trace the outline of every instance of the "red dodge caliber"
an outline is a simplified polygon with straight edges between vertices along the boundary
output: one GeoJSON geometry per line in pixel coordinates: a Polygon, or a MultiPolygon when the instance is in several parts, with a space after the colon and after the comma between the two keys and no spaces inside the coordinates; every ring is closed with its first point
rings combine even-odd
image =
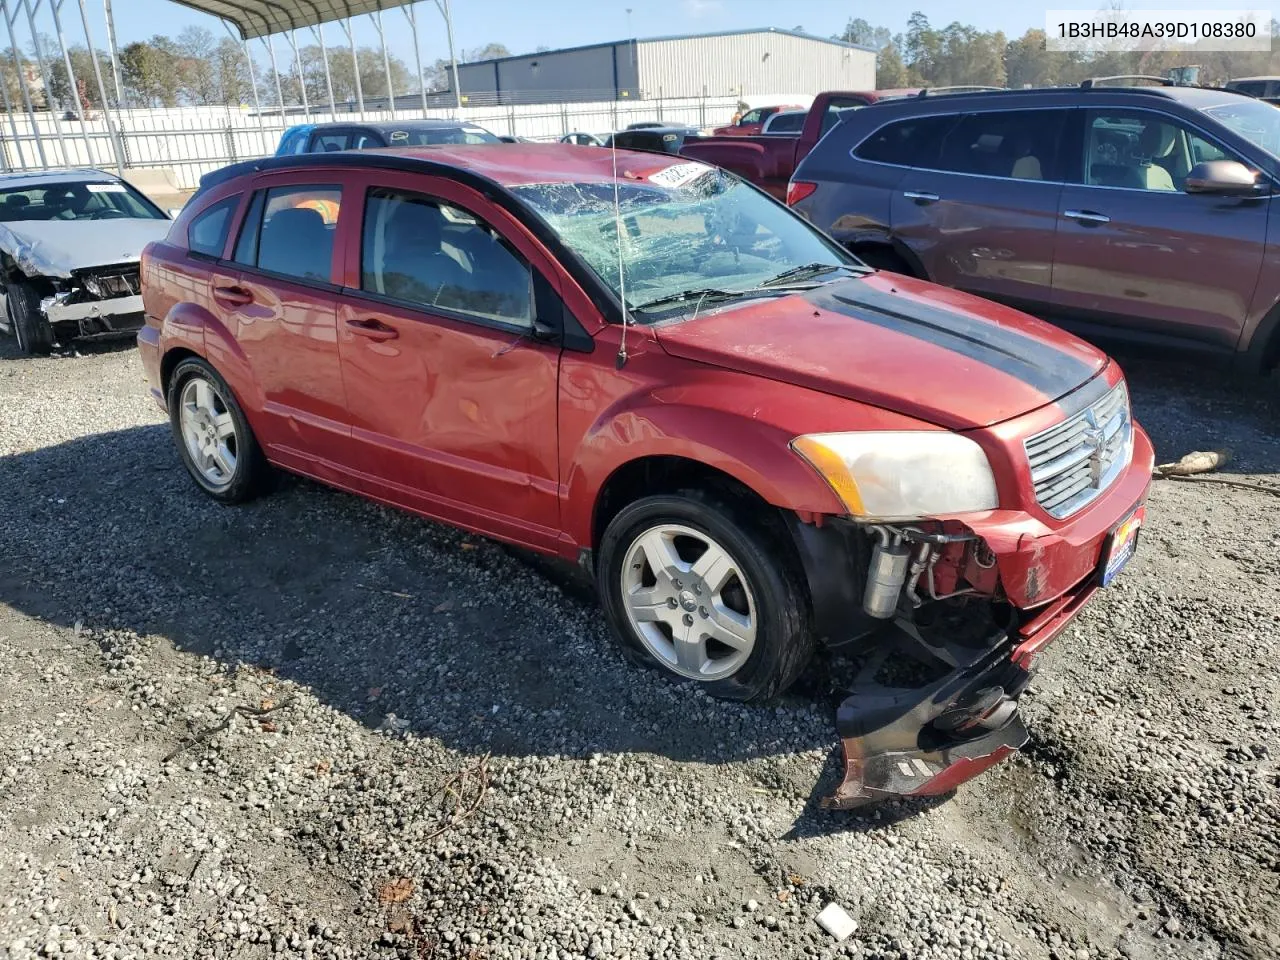
{"type": "Polygon", "coordinates": [[[942,793],[1020,747],[1028,735],[1015,709],[1042,648],[1133,555],[1154,455],[1133,418],[1122,371],[1097,349],[1029,316],[952,290],[869,268],[765,194],[719,169],[675,157],[558,145],[484,145],[269,158],[210,174],[163,241],[150,245],[141,260],[146,323],[138,338],[154,396],[169,415],[177,448],[196,485],[219,502],[240,503],[266,490],[272,466],[583,566],[596,579],[605,616],[632,657],[722,697],[745,700],[776,695],[797,677],[819,643],[854,652],[861,668],[837,714],[847,770],[829,805],[845,807],[891,795],[942,793]]]}

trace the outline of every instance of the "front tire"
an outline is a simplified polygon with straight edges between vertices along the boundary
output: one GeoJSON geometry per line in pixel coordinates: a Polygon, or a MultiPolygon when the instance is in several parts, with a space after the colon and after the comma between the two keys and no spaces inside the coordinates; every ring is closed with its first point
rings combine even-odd
{"type": "Polygon", "coordinates": [[[15,335],[20,353],[33,356],[42,356],[50,353],[54,344],[53,328],[40,312],[40,294],[29,281],[20,280],[9,283],[6,290],[5,307],[10,328],[15,335]]]}
{"type": "Polygon", "coordinates": [[[213,367],[202,359],[192,357],[180,362],[172,375],[167,401],[172,431],[184,464],[196,484],[213,499],[225,504],[245,503],[267,491],[270,477],[270,467],[231,389],[213,367]]]}
{"type": "Polygon", "coordinates": [[[797,678],[812,656],[814,645],[807,604],[788,545],[735,504],[695,490],[646,498],[630,503],[610,522],[601,541],[598,574],[602,605],[613,629],[631,658],[678,679],[695,679],[713,697],[743,701],[765,699],[783,691],[797,678]]]}

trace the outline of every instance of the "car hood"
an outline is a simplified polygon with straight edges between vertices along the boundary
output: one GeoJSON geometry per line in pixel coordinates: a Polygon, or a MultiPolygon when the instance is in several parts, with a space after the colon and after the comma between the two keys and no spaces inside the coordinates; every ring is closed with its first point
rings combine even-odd
{"type": "Polygon", "coordinates": [[[0,224],[0,249],[9,254],[27,275],[68,278],[75,269],[137,261],[144,247],[153,240],[163,239],[172,224],[170,220],[134,219],[19,221],[0,224]]]}
{"type": "Polygon", "coordinates": [[[1107,356],[1079,339],[1023,313],[946,288],[888,273],[878,273],[839,281],[776,299],[756,300],[657,327],[656,334],[664,350],[672,355],[783,381],[870,404],[951,429],[970,429],[998,423],[1056,400],[1097,375],[1107,364],[1107,356]]]}

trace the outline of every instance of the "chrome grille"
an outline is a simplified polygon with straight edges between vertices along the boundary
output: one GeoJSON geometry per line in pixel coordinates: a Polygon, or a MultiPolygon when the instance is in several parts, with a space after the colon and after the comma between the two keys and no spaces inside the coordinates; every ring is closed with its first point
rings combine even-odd
{"type": "Polygon", "coordinates": [[[1045,511],[1056,518],[1063,518],[1082,508],[1108,487],[1129,462],[1132,450],[1132,423],[1126,386],[1121,382],[1089,408],[1024,441],[1037,501],[1045,511]]]}

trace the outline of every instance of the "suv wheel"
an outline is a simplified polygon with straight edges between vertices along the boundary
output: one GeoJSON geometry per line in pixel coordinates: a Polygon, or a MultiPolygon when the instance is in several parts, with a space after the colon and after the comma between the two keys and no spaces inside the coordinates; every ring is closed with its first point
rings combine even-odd
{"type": "Polygon", "coordinates": [[[628,505],[611,521],[601,541],[599,571],[601,600],[612,627],[632,658],[672,675],[701,682],[710,695],[735,701],[767,698],[789,687],[806,665],[814,648],[803,592],[786,551],[741,509],[695,490],[671,495],[647,497],[628,505]]]}
{"type": "Polygon", "coordinates": [[[269,466],[230,388],[210,364],[199,358],[188,358],[179,364],[173,374],[167,402],[173,433],[185,465],[198,486],[217,501],[229,504],[245,502],[264,492],[269,475],[269,466]]]}
{"type": "Polygon", "coordinates": [[[5,306],[9,325],[15,336],[20,353],[31,355],[46,355],[51,352],[54,342],[52,327],[40,312],[40,295],[29,281],[15,281],[7,285],[5,306]]]}

